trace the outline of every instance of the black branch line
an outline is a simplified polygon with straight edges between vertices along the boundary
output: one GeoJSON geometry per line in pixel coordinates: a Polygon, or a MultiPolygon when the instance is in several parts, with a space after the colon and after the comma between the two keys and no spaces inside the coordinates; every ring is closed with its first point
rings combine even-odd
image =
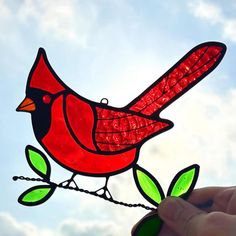
{"type": "Polygon", "coordinates": [[[39,178],[34,178],[22,176],[14,176],[13,179],[14,181],[21,180],[26,181],[43,182],[55,187],[61,188],[69,190],[73,190],[79,192],[80,192],[98,197],[106,201],[108,201],[114,204],[121,205],[125,207],[131,207],[129,208],[137,207],[142,208],[146,210],[152,210],[150,211],[156,210],[156,208],[150,207],[140,203],[134,204],[136,203],[128,203],[120,201],[110,198],[108,198],[93,191],[91,191],[77,187],[68,186],[64,186],[51,181],[39,178]]]}

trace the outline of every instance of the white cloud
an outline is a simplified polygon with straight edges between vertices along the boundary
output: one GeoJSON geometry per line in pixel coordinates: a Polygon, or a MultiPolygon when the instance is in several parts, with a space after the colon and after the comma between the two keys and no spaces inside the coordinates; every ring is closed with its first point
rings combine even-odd
{"type": "Polygon", "coordinates": [[[89,34],[92,26],[96,19],[96,9],[93,4],[87,3],[83,5],[81,1],[77,1],[71,0],[65,1],[61,0],[57,1],[53,0],[54,1],[46,0],[42,1],[38,0],[35,1],[27,0],[22,1],[16,8],[8,5],[6,1],[0,0],[0,10],[1,16],[4,20],[4,24],[9,26],[9,21],[14,28],[15,24],[13,22],[22,26],[26,26],[31,28],[31,32],[34,30],[39,37],[46,36],[47,38],[56,39],[62,42],[67,41],[75,43],[82,47],[86,47],[89,34]]]}
{"type": "Polygon", "coordinates": [[[222,8],[214,3],[210,3],[209,1],[201,0],[197,0],[191,3],[190,2],[189,7],[192,13],[197,17],[207,21],[212,24],[216,24],[221,27],[222,31],[223,37],[232,41],[236,42],[236,33],[235,29],[236,25],[236,18],[230,18],[225,14],[223,12],[222,8]]]}
{"type": "Polygon", "coordinates": [[[236,42],[236,19],[232,19],[234,20],[227,20],[224,25],[224,31],[225,37],[231,39],[231,40],[236,42]]]}
{"type": "Polygon", "coordinates": [[[1,42],[5,42],[9,44],[14,39],[16,38],[16,33],[11,31],[11,27],[10,26],[14,20],[14,16],[11,11],[6,4],[4,0],[0,0],[0,40],[1,42]]]}
{"type": "Polygon", "coordinates": [[[4,2],[4,0],[0,0],[0,15],[1,19],[3,19],[9,17],[10,13],[8,8],[7,7],[4,2]]]}
{"type": "Polygon", "coordinates": [[[60,224],[58,224],[58,227],[53,229],[51,228],[43,228],[35,225],[31,223],[27,223],[16,220],[15,218],[8,213],[0,212],[0,229],[1,235],[8,236],[66,236],[78,236],[76,235],[83,236],[115,236],[120,235],[120,229],[115,224],[108,221],[104,222],[100,221],[81,222],[77,220],[73,219],[69,219],[65,220],[60,224]]]}
{"type": "Polygon", "coordinates": [[[38,0],[38,1],[25,0],[21,6],[18,12],[20,18],[24,21],[28,21],[32,19],[36,22],[41,32],[46,34],[47,36],[54,37],[62,41],[67,40],[80,43],[82,46],[86,46],[88,33],[90,29],[90,23],[94,21],[96,17],[96,13],[94,9],[90,4],[86,4],[82,8],[82,4],[78,1],[76,6],[76,1],[72,0],[66,1],[61,0],[59,1],[48,1],[50,0],[42,1],[38,0]]]}
{"type": "Polygon", "coordinates": [[[19,222],[10,215],[11,214],[0,212],[0,229],[1,235],[8,236],[39,236],[37,235],[46,236],[51,236],[53,235],[43,230],[40,230],[40,233],[36,226],[32,225],[33,224],[19,222]]]}
{"type": "Polygon", "coordinates": [[[114,223],[106,222],[102,222],[102,220],[95,222],[93,222],[81,223],[75,220],[71,219],[72,220],[67,220],[62,223],[60,227],[60,232],[61,236],[78,236],[76,235],[85,236],[101,236],[99,235],[106,236],[112,236],[119,235],[119,230],[118,232],[117,227],[114,223]]]}
{"type": "Polygon", "coordinates": [[[208,20],[212,23],[215,23],[222,22],[223,18],[224,18],[222,14],[221,9],[216,5],[211,3],[205,2],[201,0],[202,1],[198,1],[189,4],[195,16],[203,19],[208,20]]]}

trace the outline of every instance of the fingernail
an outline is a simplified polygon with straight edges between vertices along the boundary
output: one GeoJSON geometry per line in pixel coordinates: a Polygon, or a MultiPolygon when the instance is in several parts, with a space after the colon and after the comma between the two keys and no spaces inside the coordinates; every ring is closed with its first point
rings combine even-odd
{"type": "Polygon", "coordinates": [[[178,212],[182,211],[183,207],[180,203],[178,199],[177,198],[169,197],[164,200],[163,201],[158,208],[158,213],[160,217],[164,220],[173,221],[177,220],[180,213],[178,212]]]}

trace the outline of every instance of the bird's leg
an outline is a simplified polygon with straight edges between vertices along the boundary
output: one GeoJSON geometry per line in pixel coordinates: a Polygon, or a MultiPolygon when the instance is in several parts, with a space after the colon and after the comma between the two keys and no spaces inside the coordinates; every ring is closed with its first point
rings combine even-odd
{"type": "Polygon", "coordinates": [[[113,199],[111,194],[107,186],[108,184],[109,177],[106,177],[106,179],[105,186],[95,191],[95,193],[96,193],[103,197],[107,199],[113,199]],[[101,195],[98,193],[101,192],[101,195]]]}
{"type": "Polygon", "coordinates": [[[78,174],[74,173],[73,173],[72,177],[69,179],[60,183],[59,185],[65,187],[69,187],[72,182],[74,184],[77,189],[78,187],[74,179],[74,177],[78,174]]]}

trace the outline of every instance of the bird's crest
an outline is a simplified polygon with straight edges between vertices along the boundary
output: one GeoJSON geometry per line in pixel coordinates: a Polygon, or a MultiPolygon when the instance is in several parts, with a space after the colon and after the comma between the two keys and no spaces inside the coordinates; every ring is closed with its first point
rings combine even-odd
{"type": "Polygon", "coordinates": [[[55,94],[64,90],[65,90],[66,86],[60,79],[54,71],[48,61],[45,50],[43,48],[39,48],[37,56],[28,78],[27,89],[34,88],[42,90],[48,92],[52,94],[55,94]]]}

